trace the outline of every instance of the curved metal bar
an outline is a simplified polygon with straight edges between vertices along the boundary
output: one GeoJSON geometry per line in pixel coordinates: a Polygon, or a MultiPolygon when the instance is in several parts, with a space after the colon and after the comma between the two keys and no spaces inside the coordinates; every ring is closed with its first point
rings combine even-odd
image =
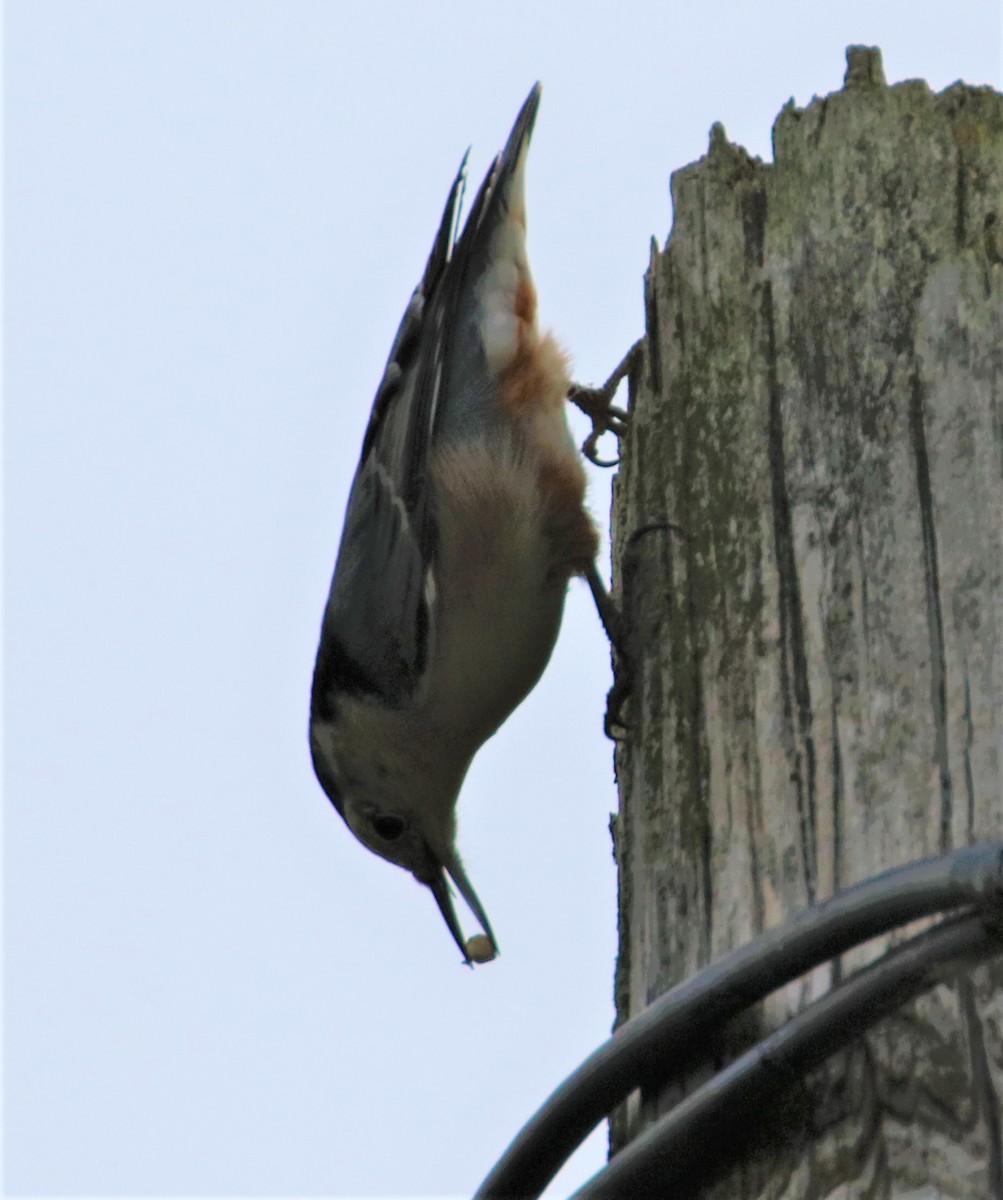
{"type": "Polygon", "coordinates": [[[733,951],[658,998],[640,1014],[624,1024],[553,1092],[518,1134],[480,1186],[473,1200],[532,1200],[542,1192],[558,1170],[599,1121],[640,1084],[666,1078],[695,1061],[707,1035],[741,1011],[799,975],[865,941],[918,918],[966,907],[982,908],[1003,901],[1003,842],[981,845],[896,868],[839,893],[733,951]]]}
{"type": "Polygon", "coordinates": [[[822,1061],[858,1038],[863,1031],[910,1000],[944,980],[947,966],[963,961],[972,963],[1003,951],[1003,927],[977,914],[952,918],[892,949],[887,955],[859,971],[761,1041],[636,1137],[601,1171],[573,1195],[573,1200],[655,1200],[670,1193],[679,1200],[721,1178],[737,1159],[750,1133],[772,1109],[776,1101],[822,1061]]]}

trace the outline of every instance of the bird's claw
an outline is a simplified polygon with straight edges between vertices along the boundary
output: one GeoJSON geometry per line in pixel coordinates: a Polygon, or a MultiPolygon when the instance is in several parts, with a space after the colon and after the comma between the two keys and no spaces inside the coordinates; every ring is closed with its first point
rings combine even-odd
{"type": "Polygon", "coordinates": [[[597,567],[593,561],[585,571],[585,578],[589,586],[601,621],[614,651],[617,665],[615,681],[607,696],[607,708],[604,720],[604,731],[607,737],[615,741],[623,740],[630,727],[622,714],[632,689],[633,674],[628,644],[627,629],[623,615],[608,592],[597,567]]]}
{"type": "Polygon", "coordinates": [[[603,723],[604,733],[609,740],[619,742],[626,740],[632,726],[624,715],[624,710],[631,693],[633,685],[628,663],[621,660],[621,666],[614,683],[607,693],[607,700],[603,723]]]}
{"type": "Polygon", "coordinates": [[[581,410],[592,422],[592,430],[581,446],[582,454],[597,466],[610,467],[617,465],[620,457],[610,460],[598,458],[598,441],[606,432],[611,433],[620,441],[627,433],[629,426],[629,416],[626,410],[613,405],[612,401],[623,379],[628,376],[641,349],[640,338],[630,349],[604,384],[599,387],[588,387],[573,385],[568,394],[568,400],[581,410]]]}
{"type": "Polygon", "coordinates": [[[581,449],[583,455],[596,465],[602,467],[613,467],[619,463],[619,455],[613,459],[603,459],[598,456],[598,441],[605,433],[610,432],[619,440],[626,434],[628,426],[627,415],[625,411],[605,401],[605,395],[602,389],[587,390],[583,389],[578,397],[572,397],[577,406],[590,417],[593,423],[592,431],[582,444],[581,449]],[[593,406],[593,397],[597,402],[593,406]]]}

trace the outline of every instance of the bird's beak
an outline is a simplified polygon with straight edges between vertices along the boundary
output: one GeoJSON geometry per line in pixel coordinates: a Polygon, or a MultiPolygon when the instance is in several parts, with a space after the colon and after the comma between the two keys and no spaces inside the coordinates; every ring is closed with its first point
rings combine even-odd
{"type": "Polygon", "coordinates": [[[448,863],[438,866],[428,884],[446,924],[462,954],[465,965],[472,965],[470,952],[456,914],[449,882],[450,877],[479,923],[495,954],[497,953],[497,944],[486,913],[459,860],[454,854],[448,863]]]}

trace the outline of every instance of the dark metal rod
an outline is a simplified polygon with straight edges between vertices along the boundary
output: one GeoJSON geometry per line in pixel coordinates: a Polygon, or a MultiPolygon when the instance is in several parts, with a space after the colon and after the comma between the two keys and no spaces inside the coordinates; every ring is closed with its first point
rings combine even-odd
{"type": "Polygon", "coordinates": [[[709,1034],[740,1012],[799,975],[861,943],[915,919],[964,907],[983,907],[1003,899],[1003,843],[989,843],[896,868],[846,890],[790,918],[784,925],[757,937],[670,990],[620,1028],[553,1092],[518,1134],[476,1192],[475,1200],[534,1200],[594,1127],[639,1084],[668,1079],[698,1058],[709,1034]]]}
{"type": "Polygon", "coordinates": [[[574,1194],[573,1200],[656,1200],[670,1193],[679,1200],[721,1178],[737,1159],[751,1129],[776,1108],[777,1100],[828,1057],[854,1041],[871,1025],[945,979],[949,967],[975,962],[1003,951],[1003,928],[977,914],[952,918],[902,944],[871,965],[859,971],[754,1046],[637,1136],[600,1172],[574,1194]]]}

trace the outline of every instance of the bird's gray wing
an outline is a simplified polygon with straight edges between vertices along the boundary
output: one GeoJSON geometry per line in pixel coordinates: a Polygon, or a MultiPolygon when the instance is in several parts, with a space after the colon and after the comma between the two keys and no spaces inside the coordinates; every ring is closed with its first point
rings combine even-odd
{"type": "Polygon", "coordinates": [[[374,696],[389,704],[399,704],[414,690],[425,666],[430,625],[436,534],[426,467],[441,379],[446,325],[443,294],[464,175],[463,164],[453,184],[423,277],[415,290],[400,325],[374,401],[348,503],[342,537],[323,622],[313,684],[312,709],[315,716],[330,713],[337,692],[374,696]]]}
{"type": "Polygon", "coordinates": [[[490,264],[493,233],[507,216],[513,174],[533,126],[541,94],[537,83],[521,109],[502,153],[496,158],[478,192],[460,239],[454,244],[465,159],[452,186],[425,271],[404,315],[375,399],[347,509],[342,538],[325,614],[314,677],[312,708],[314,715],[330,714],[338,691],[378,698],[384,703],[400,704],[415,691],[424,671],[434,610],[435,520],[427,473],[428,455],[438,436],[454,437],[490,419],[491,379],[484,353],[477,284],[490,264]]]}

